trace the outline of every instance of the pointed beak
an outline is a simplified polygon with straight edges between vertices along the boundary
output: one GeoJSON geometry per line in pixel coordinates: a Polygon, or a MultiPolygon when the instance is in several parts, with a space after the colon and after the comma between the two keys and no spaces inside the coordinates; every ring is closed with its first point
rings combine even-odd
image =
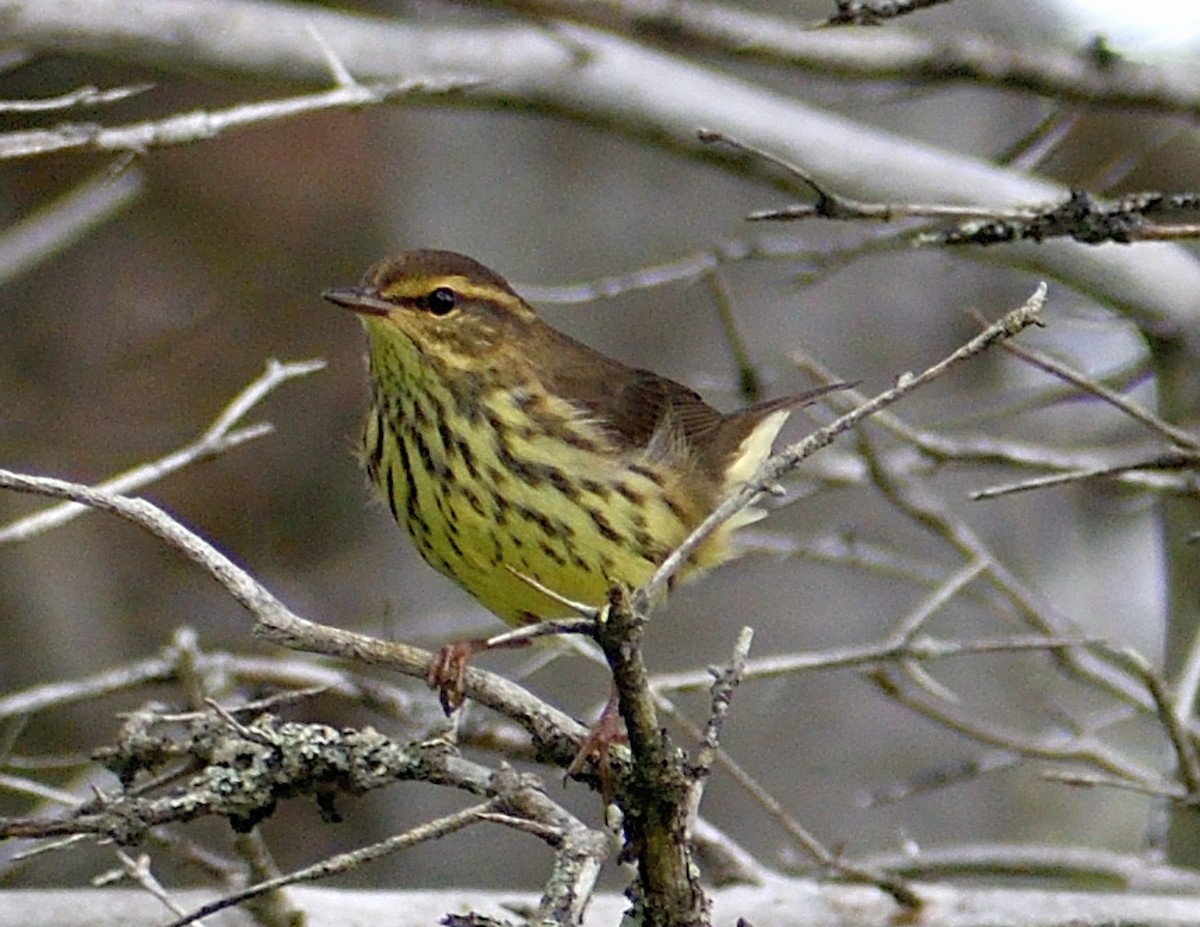
{"type": "Polygon", "coordinates": [[[337,305],[363,315],[388,316],[396,306],[379,298],[374,289],[368,287],[354,286],[347,286],[328,289],[321,294],[323,298],[337,305]]]}

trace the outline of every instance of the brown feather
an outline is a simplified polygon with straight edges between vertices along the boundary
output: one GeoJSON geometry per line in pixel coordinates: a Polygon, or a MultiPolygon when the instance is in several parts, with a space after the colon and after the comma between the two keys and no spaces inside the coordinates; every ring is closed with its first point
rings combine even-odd
{"type": "Polygon", "coordinates": [[[846,388],[844,384],[822,387],[796,395],[769,400],[732,413],[722,413],[704,401],[695,390],[646,369],[634,368],[600,353],[554,329],[547,328],[552,344],[541,367],[549,391],[567,398],[610,429],[610,436],[618,446],[641,449],[665,431],[681,442],[701,470],[719,483],[745,440],[764,419],[776,411],[801,407],[832,391],[846,388]]]}

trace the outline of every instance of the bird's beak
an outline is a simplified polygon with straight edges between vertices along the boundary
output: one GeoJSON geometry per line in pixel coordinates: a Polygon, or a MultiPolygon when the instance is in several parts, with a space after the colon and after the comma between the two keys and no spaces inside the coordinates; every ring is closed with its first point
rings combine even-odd
{"type": "Polygon", "coordinates": [[[357,286],[346,286],[328,289],[322,293],[323,298],[335,304],[360,314],[367,315],[388,316],[396,306],[379,298],[373,288],[357,286]]]}

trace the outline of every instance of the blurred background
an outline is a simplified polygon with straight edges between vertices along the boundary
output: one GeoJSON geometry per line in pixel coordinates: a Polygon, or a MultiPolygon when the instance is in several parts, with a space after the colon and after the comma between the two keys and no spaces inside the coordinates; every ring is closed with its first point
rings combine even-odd
{"type": "MultiPolygon", "coordinates": [[[[818,253],[860,244],[877,230],[811,223],[766,229],[744,223],[748,211],[783,205],[781,195],[708,165],[574,123],[515,113],[387,106],[306,117],[140,158],[141,196],[89,236],[0,286],[0,467],[93,483],[193,439],[269,359],[326,358],[325,371],[283,386],[250,418],[274,423],[274,434],[168,478],[143,492],[216,544],[307,618],[429,646],[496,627],[496,621],[422,562],[370,492],[353,455],[366,398],[359,323],[319,297],[326,287],[353,282],[379,256],[417,246],[462,250],[520,284],[568,285],[676,259],[729,240],[788,235],[818,253]]],[[[810,830],[849,855],[983,841],[1066,842],[1130,850],[1142,840],[1149,804],[1137,795],[1070,791],[1023,766],[876,808],[863,805],[866,794],[986,758],[985,751],[891,704],[851,670],[743,686],[724,743],[810,830]]],[[[89,673],[151,654],[187,624],[206,648],[271,652],[249,638],[247,616],[210,579],[140,529],[93,513],[51,534],[0,548],[0,692],[89,673]]],[[[994,317],[1025,300],[1037,278],[936,251],[886,251],[809,280],[807,261],[746,261],[723,268],[740,333],[770,396],[811,385],[789,359],[795,345],[874,393],[903,371],[921,369],[976,332],[968,307],[994,317]]],[[[948,469],[937,485],[1013,570],[1086,629],[1158,656],[1162,589],[1149,500],[1100,487],[1031,493],[992,503],[967,503],[965,493],[999,479],[999,471],[948,469]]],[[[653,621],[649,659],[664,672],[723,662],[742,623],[753,622],[758,656],[880,640],[928,591],[887,576],[777,553],[752,555],[679,592],[653,621]]],[[[695,386],[723,410],[739,405],[738,375],[709,289],[686,281],[577,306],[542,306],[549,321],[603,351],[695,386]]],[[[859,121],[960,152],[991,156],[1010,148],[1046,114],[1048,104],[1017,92],[846,81],[778,68],[768,78],[781,91],[859,121]]],[[[1200,188],[1196,134],[1167,119],[1107,111],[1082,118],[1043,163],[1046,176],[1096,192],[1200,188]]],[[[0,74],[0,98],[11,100],[150,81],[153,90],[95,114],[109,125],[299,92],[298,88],[138,70],[66,55],[36,59],[0,74]]],[[[810,545],[853,538],[950,572],[959,565],[946,549],[905,521],[870,487],[824,491],[782,509],[761,526],[773,536],[810,545]]],[[[294,801],[264,825],[286,868],[396,832],[459,801],[434,789],[401,785],[342,807],[345,824],[324,825],[311,805],[294,801]]],[[[504,853],[510,834],[479,830],[376,863],[353,880],[399,887],[443,882],[535,887],[549,857],[504,853]]],[[[971,30],[1007,39],[1077,42],[1106,27],[1038,2],[951,4],[902,23],[935,39],[971,30]]],[[[1064,695],[1040,660],[985,656],[939,665],[942,682],[1037,728],[1064,695]]],[[[985,356],[897,410],[922,428],[955,427],[1031,388],[1032,376],[1007,359],[985,356]]],[[[0,163],[0,216],[12,226],[110,166],[95,154],[66,154],[0,163]]],[[[1129,326],[1063,289],[1052,329],[1030,343],[1066,345],[1096,373],[1134,361],[1143,349],[1129,326]]],[[[14,753],[80,754],[115,737],[116,714],[142,698],[114,699],[32,719],[14,753]]],[[[704,810],[766,862],[803,861],[727,777],[715,776],[704,810]]],[[[534,689],[583,715],[608,694],[603,673],[578,659],[561,661],[534,676],[534,689]]],[[[1107,440],[1119,425],[1069,407],[1011,423],[1025,439],[1107,440]]],[[[36,861],[0,874],[9,884],[62,883],[107,864],[99,851],[36,861]]],[[[993,617],[960,601],[935,626],[948,636],[998,635],[993,617]]],[[[342,4],[364,12],[458,20],[465,12],[449,2],[342,4]]],[[[372,718],[323,699],[291,709],[292,718],[362,725],[372,718]]],[[[745,6],[796,17],[827,15],[825,3],[761,2],[745,6]]],[[[0,493],[0,525],[42,506],[36,499],[0,493]]],[[[595,822],[599,802],[577,785],[552,792],[595,822]]],[[[1,116],[10,129],[57,124],[63,115],[1,116]]],[[[1131,730],[1126,746],[1154,764],[1153,740],[1131,730]]],[[[483,666],[518,669],[529,654],[489,654],[483,666]]],[[[27,802],[0,792],[0,814],[25,813],[27,802]]],[[[757,78],[765,68],[721,62],[718,66],[757,78]]],[[[487,23],[506,14],[473,8],[468,15],[487,23]]],[[[809,425],[798,415],[785,434],[798,439],[809,425]]],[[[680,699],[700,719],[704,698],[680,699]]]]}

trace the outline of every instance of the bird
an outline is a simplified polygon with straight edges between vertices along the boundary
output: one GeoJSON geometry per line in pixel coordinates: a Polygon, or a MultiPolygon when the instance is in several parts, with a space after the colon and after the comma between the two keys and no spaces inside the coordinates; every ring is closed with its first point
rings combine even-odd
{"type": "MultiPolygon", "coordinates": [[[[748,481],[768,455],[789,413],[845,385],[835,384],[723,414],[692,389],[657,373],[613,359],[551,326],[498,274],[471,258],[448,250],[410,250],[372,265],[357,285],[328,288],[323,298],[358,315],[366,332],[370,401],[362,436],[362,459],[371,481],[424,560],[510,626],[571,615],[569,601],[600,606],[615,583],[636,589],[720,502],[748,481]]],[[[694,579],[735,556],[734,533],[766,513],[751,505],[717,528],[693,552],[677,574],[680,580],[694,579]]],[[[479,641],[441,653],[429,675],[448,713],[462,701],[462,672],[479,641]]]]}

